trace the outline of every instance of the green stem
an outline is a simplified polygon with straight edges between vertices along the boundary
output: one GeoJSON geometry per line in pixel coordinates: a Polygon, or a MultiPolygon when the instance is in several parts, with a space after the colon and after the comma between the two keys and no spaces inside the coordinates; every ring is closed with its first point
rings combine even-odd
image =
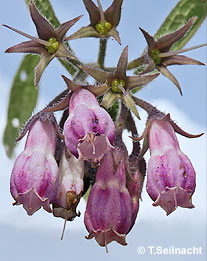
{"type": "Polygon", "coordinates": [[[116,121],[117,136],[118,135],[122,135],[123,130],[126,128],[126,122],[129,112],[128,108],[121,102],[119,106],[120,106],[120,109],[118,117],[116,121]]]}
{"type": "Polygon", "coordinates": [[[130,70],[138,67],[144,64],[145,63],[145,59],[143,55],[142,57],[140,57],[136,59],[135,59],[132,61],[128,63],[127,70],[130,70]]]}
{"type": "Polygon", "coordinates": [[[108,39],[102,39],[101,37],[100,42],[99,48],[98,63],[100,68],[103,69],[104,69],[104,64],[106,52],[107,40],[108,39]]]}
{"type": "Polygon", "coordinates": [[[88,74],[82,70],[80,69],[79,71],[73,79],[74,82],[79,82],[80,83],[81,82],[83,84],[87,84],[86,80],[88,76],[88,74]]]}

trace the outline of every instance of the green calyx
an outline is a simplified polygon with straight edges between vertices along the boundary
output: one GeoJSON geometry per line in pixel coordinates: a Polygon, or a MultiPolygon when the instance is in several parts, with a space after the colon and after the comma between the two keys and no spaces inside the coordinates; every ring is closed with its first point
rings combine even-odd
{"type": "Polygon", "coordinates": [[[45,46],[45,47],[47,50],[49,54],[53,54],[57,51],[59,47],[59,43],[56,39],[55,37],[52,37],[47,41],[51,44],[49,46],[45,46]]]}
{"type": "Polygon", "coordinates": [[[159,57],[160,51],[157,49],[153,49],[151,54],[151,58],[153,59],[156,65],[159,65],[161,62],[161,57],[159,57]]]}
{"type": "Polygon", "coordinates": [[[106,21],[102,22],[101,20],[99,23],[95,25],[95,27],[96,31],[100,33],[102,35],[106,35],[110,30],[112,26],[111,23],[110,23],[106,21]]]}
{"type": "Polygon", "coordinates": [[[114,79],[111,84],[111,90],[116,93],[122,93],[122,88],[125,88],[125,82],[124,80],[114,79]]]}

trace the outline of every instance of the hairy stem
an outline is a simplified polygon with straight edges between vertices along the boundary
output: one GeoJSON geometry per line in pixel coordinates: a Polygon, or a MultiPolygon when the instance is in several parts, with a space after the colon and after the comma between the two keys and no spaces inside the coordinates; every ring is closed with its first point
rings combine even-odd
{"type": "Polygon", "coordinates": [[[99,51],[98,58],[98,64],[101,69],[104,69],[104,65],[106,52],[107,40],[108,39],[100,39],[99,51]]]}
{"type": "MultiPolygon", "coordinates": [[[[138,133],[135,122],[132,116],[131,112],[129,112],[128,115],[126,122],[126,126],[127,128],[131,133],[133,137],[137,137],[138,135],[138,133]]],[[[133,140],[133,147],[132,152],[131,154],[135,156],[138,156],[140,152],[140,143],[133,140]]]]}
{"type": "Polygon", "coordinates": [[[117,119],[116,122],[117,135],[122,135],[123,130],[126,128],[126,120],[128,116],[129,112],[128,108],[122,103],[120,103],[120,111],[117,119]]]}

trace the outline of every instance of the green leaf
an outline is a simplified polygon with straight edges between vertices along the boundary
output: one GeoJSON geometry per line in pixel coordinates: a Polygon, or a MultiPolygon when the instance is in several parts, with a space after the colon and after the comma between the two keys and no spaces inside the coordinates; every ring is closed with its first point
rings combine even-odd
{"type": "Polygon", "coordinates": [[[107,110],[114,122],[115,121],[116,121],[120,105],[118,100],[117,102],[116,100],[112,106],[112,107],[107,110]]]}
{"type": "Polygon", "coordinates": [[[15,145],[15,141],[18,136],[18,130],[25,122],[30,116],[35,106],[37,101],[38,91],[34,86],[34,70],[39,60],[39,56],[26,55],[21,64],[16,74],[11,88],[9,106],[7,120],[7,125],[4,134],[3,141],[7,155],[10,157],[12,156],[15,145]]]}
{"type": "MultiPolygon", "coordinates": [[[[35,0],[34,2],[36,6],[42,15],[44,15],[48,20],[55,28],[59,27],[60,23],[56,16],[53,8],[49,0],[35,0]]],[[[29,0],[25,0],[27,4],[31,1],[29,0]]]]}
{"type": "MultiPolygon", "coordinates": [[[[55,14],[54,10],[49,0],[35,0],[34,2],[41,14],[45,16],[48,20],[54,27],[54,28],[58,28],[60,24],[59,20],[58,19],[55,14]]],[[[61,63],[71,75],[72,76],[79,71],[79,69],[74,62],[66,60],[60,59],[58,59],[61,63]]],[[[67,46],[70,51],[73,52],[68,43],[66,43],[67,46]]],[[[28,4],[30,0],[26,0],[24,1],[28,4]]],[[[73,54],[74,56],[74,53],[73,54]]]]}
{"type": "Polygon", "coordinates": [[[86,192],[83,197],[86,202],[88,201],[88,199],[90,192],[92,188],[92,186],[90,186],[86,192]]]}
{"type": "Polygon", "coordinates": [[[192,27],[188,33],[180,40],[174,44],[171,50],[174,51],[183,48],[184,46],[191,38],[198,29],[204,20],[207,15],[207,1],[203,0],[180,0],[173,10],[170,13],[163,23],[160,28],[155,35],[156,40],[157,39],[163,35],[176,30],[184,25],[188,20],[194,16],[197,16],[197,20],[192,27]]]}

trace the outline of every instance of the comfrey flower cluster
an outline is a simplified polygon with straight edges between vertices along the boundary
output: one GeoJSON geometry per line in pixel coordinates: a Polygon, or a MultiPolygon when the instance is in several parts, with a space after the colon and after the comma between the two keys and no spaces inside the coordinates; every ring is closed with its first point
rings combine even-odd
{"type": "Polygon", "coordinates": [[[176,136],[176,132],[189,138],[196,138],[203,134],[191,135],[183,130],[171,119],[170,114],[164,114],[150,104],[132,95],[131,90],[147,84],[159,76],[159,71],[170,79],[177,87],[182,95],[181,88],[176,78],[168,71],[167,67],[176,64],[194,64],[203,65],[201,62],[178,54],[204,45],[176,51],[170,51],[172,45],[185,36],[186,32],[190,30],[197,17],[193,17],[177,30],[156,40],[145,31],[140,28],[148,44],[148,51],[143,55],[128,64],[128,47],[124,47],[116,68],[107,70],[101,62],[98,67],[91,67],[81,62],[71,53],[66,44],[68,40],[89,37],[99,38],[103,45],[111,36],[121,45],[120,37],[117,28],[121,15],[122,0],[114,0],[110,7],[104,12],[99,0],[97,5],[91,0],[82,0],[90,16],[90,24],[80,29],[71,36],[65,37],[68,29],[79,20],[80,16],[62,24],[56,30],[38,10],[33,0],[29,4],[30,13],[38,34],[38,38],[29,35],[4,24],[4,26],[30,39],[7,49],[7,53],[19,52],[36,54],[40,55],[40,60],[37,66],[35,84],[37,86],[45,69],[53,58],[58,57],[69,59],[76,63],[82,72],[93,77],[98,84],[94,85],[78,84],[65,76],[63,78],[68,88],[47,105],[43,110],[32,116],[24,128],[18,140],[28,133],[24,151],[19,155],[14,164],[11,176],[10,190],[15,201],[14,205],[22,205],[28,215],[32,215],[41,208],[66,221],[72,221],[81,214],[77,209],[78,204],[85,193],[89,193],[84,218],[85,225],[88,232],[87,239],[95,238],[98,244],[106,247],[112,240],[126,246],[126,236],[131,230],[137,218],[145,174],[147,178],[146,186],[147,192],[154,202],[152,206],[160,206],[169,215],[178,207],[193,208],[192,199],[196,184],[195,179],[196,173],[189,158],[182,152],[176,136]],[[137,106],[141,107],[149,114],[143,134],[139,136],[133,117],[140,119],[137,106]],[[122,135],[124,128],[130,132],[133,149],[130,156],[122,140],[122,135]],[[139,75],[127,76],[126,71],[139,66],[145,67],[139,75]],[[147,167],[143,157],[148,148],[151,154],[147,167]],[[55,111],[64,111],[59,124],[55,117],[55,111]],[[109,114],[115,103],[119,108],[115,117],[109,114]],[[139,144],[143,138],[142,148],[139,144]]]}

